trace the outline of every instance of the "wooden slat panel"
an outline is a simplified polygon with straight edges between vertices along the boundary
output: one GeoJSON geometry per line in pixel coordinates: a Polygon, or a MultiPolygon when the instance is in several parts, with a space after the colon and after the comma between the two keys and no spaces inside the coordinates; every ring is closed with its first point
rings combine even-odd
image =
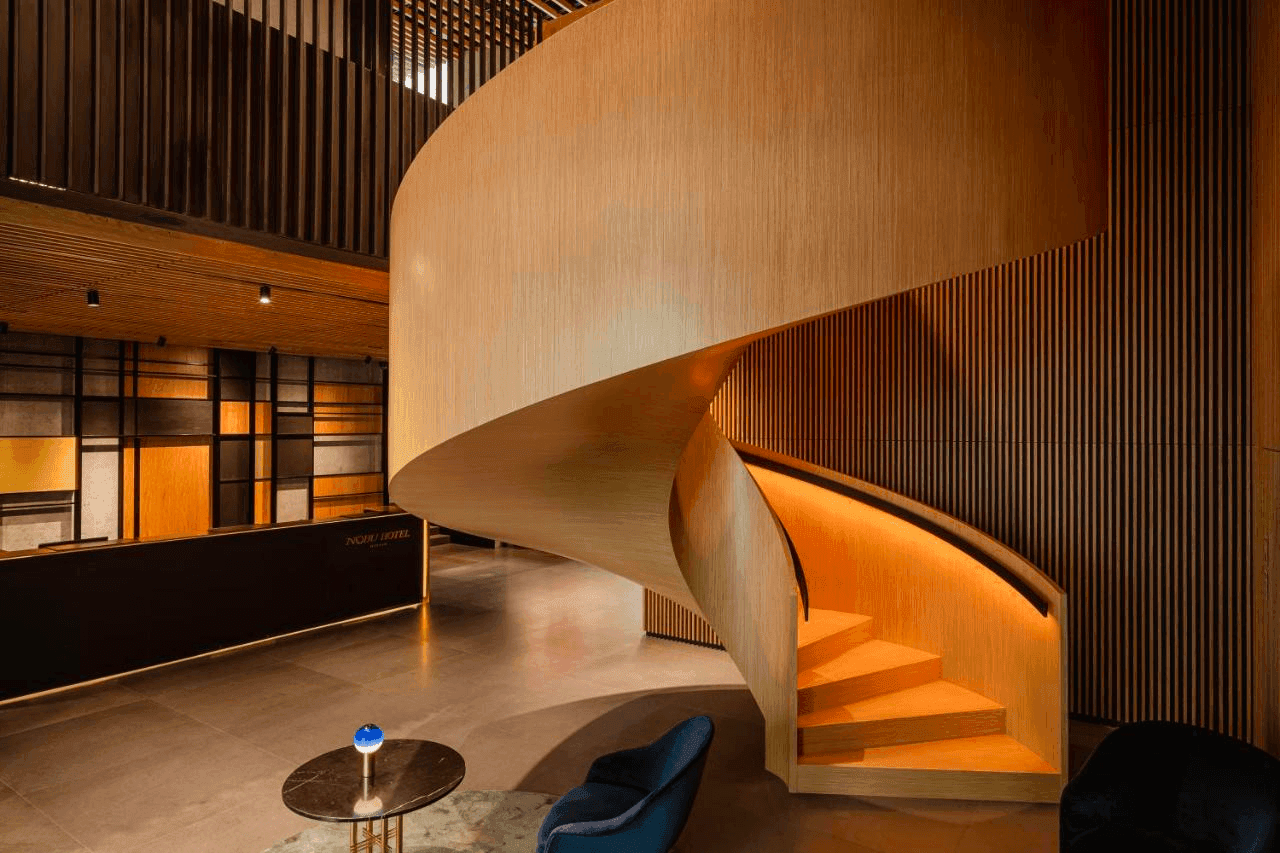
{"type": "Polygon", "coordinates": [[[43,129],[42,78],[40,57],[42,5],[16,0],[11,7],[12,80],[11,87],[12,100],[11,109],[12,127],[9,131],[12,157],[10,172],[13,176],[30,181],[39,180],[43,129]],[[17,128],[36,129],[36,132],[17,132],[17,128]]]}
{"type": "Polygon", "coordinates": [[[644,589],[644,628],[646,633],[656,636],[723,648],[722,644],[712,628],[701,616],[652,590],[644,589]]]}
{"type": "Polygon", "coordinates": [[[387,272],[309,258],[29,203],[0,197],[0,313],[16,329],[115,339],[152,340],[163,334],[171,343],[262,350],[275,346],[287,351],[320,354],[385,356],[387,345],[387,272]],[[86,311],[84,290],[92,285],[101,291],[102,308],[86,311]],[[258,287],[265,283],[274,287],[271,306],[258,304],[258,287]]]}
{"type": "Polygon", "coordinates": [[[1245,156],[1249,115],[1245,105],[1245,2],[1180,4],[1127,0],[1112,4],[1110,232],[1098,238],[821,318],[750,346],[712,407],[728,436],[867,480],[954,515],[1020,552],[1061,584],[1071,597],[1071,711],[1115,721],[1158,718],[1188,721],[1248,737],[1255,705],[1250,679],[1250,506],[1247,305],[1245,156]]]}
{"type": "Polygon", "coordinates": [[[1252,380],[1254,476],[1253,630],[1254,692],[1258,705],[1254,728],[1254,742],[1280,756],[1280,335],[1276,334],[1280,326],[1280,6],[1269,0],[1252,0],[1250,21],[1251,179],[1251,242],[1252,380]]]}
{"type": "MultiPolygon", "coordinates": [[[[20,195],[78,210],[100,210],[102,206],[82,197],[47,191],[62,188],[182,214],[197,221],[174,220],[178,226],[201,230],[200,220],[284,236],[366,256],[386,257],[390,206],[399,180],[414,154],[449,111],[410,85],[430,70],[429,51],[450,59],[441,86],[466,94],[497,71],[497,53],[517,55],[533,45],[530,36],[502,25],[506,0],[462,4],[452,0],[432,0],[415,8],[413,26],[401,27],[404,9],[370,1],[340,21],[337,3],[326,3],[329,20],[320,26],[316,0],[251,0],[247,3],[176,3],[171,0],[54,0],[27,4],[4,0],[0,10],[0,65],[15,78],[0,87],[0,109],[8,129],[0,143],[0,170],[29,182],[20,195]]],[[[137,216],[130,207],[111,207],[112,215],[137,216]]],[[[0,191],[20,192],[0,181],[0,191]]]]}
{"type": "Polygon", "coordinates": [[[7,438],[0,437],[0,493],[42,492],[47,491],[68,491],[76,489],[77,453],[77,439],[73,437],[7,438]]]}
{"type": "Polygon", "coordinates": [[[67,185],[67,79],[69,70],[67,50],[67,0],[46,0],[38,5],[44,11],[43,32],[43,60],[41,92],[43,96],[43,148],[40,173],[41,182],[59,187],[67,185]]]}

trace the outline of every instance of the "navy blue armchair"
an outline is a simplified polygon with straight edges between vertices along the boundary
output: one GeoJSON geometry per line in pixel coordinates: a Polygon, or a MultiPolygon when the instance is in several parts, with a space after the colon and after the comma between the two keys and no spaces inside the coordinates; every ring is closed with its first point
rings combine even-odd
{"type": "Polygon", "coordinates": [[[1060,808],[1060,849],[1065,853],[1179,853],[1280,853],[1280,761],[1251,745],[1219,733],[1185,724],[1152,721],[1123,725],[1105,737],[1077,776],[1064,788],[1060,808]]]}
{"type": "Polygon", "coordinates": [[[650,745],[604,755],[592,764],[584,784],[568,792],[555,803],[538,832],[536,853],[668,853],[684,827],[698,789],[715,726],[707,716],[697,716],[680,723],[650,745]]]}

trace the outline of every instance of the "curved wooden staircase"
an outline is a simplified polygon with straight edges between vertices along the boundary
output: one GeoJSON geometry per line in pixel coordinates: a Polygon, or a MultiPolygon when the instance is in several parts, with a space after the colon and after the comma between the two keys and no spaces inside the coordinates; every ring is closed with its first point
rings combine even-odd
{"type": "Polygon", "coordinates": [[[966,798],[981,791],[981,798],[1056,802],[1062,773],[1007,733],[1004,705],[941,677],[942,661],[938,655],[874,638],[874,621],[870,616],[812,608],[809,620],[798,625],[798,760],[796,789],[802,791],[966,798]]]}
{"type": "MultiPolygon", "coordinates": [[[[795,564],[855,531],[845,519],[816,533],[747,466],[710,416],[710,403],[744,349],[760,336],[815,316],[1085,239],[1106,227],[1106,10],[1095,0],[870,0],[856,4],[823,0],[615,0],[524,54],[458,107],[421,149],[396,192],[390,238],[389,491],[396,504],[450,528],[565,555],[630,578],[707,619],[739,668],[765,719],[765,766],[795,790],[1012,798],[999,784],[951,784],[944,746],[1002,714],[1009,735],[1059,766],[1061,594],[1030,569],[1021,575],[1054,596],[1052,610],[1038,610],[967,562],[943,562],[944,573],[911,587],[859,582],[875,608],[838,602],[840,584],[809,591],[815,609],[871,614],[874,637],[850,622],[816,638],[817,621],[798,626],[795,564]],[[956,685],[985,691],[1002,705],[952,716],[894,710],[931,690],[940,696],[956,685]],[[999,633],[972,631],[963,623],[977,608],[999,613],[999,633]],[[798,730],[798,676],[808,709],[798,730]],[[924,768],[936,783],[927,791],[913,781],[924,768]],[[797,630],[807,638],[797,670],[797,630]]],[[[973,760],[1001,761],[1002,740],[973,760]]]]}

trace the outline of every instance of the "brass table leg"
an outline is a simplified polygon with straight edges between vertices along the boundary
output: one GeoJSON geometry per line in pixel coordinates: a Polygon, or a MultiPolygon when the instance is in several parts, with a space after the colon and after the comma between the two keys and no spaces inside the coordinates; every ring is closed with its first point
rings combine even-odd
{"type": "Polygon", "coordinates": [[[390,818],[381,818],[381,828],[375,829],[374,819],[365,820],[362,828],[358,821],[351,823],[350,853],[402,853],[402,816],[397,816],[390,818]],[[391,837],[394,829],[394,839],[391,837]]]}

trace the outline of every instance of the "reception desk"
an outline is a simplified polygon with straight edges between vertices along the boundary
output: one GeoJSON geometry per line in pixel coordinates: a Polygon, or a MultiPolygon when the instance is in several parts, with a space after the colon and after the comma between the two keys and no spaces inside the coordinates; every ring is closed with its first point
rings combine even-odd
{"type": "Polygon", "coordinates": [[[309,522],[222,529],[204,536],[153,541],[123,541],[61,545],[0,556],[0,701],[104,677],[419,602],[424,598],[424,524],[419,518],[397,510],[309,522]]]}

